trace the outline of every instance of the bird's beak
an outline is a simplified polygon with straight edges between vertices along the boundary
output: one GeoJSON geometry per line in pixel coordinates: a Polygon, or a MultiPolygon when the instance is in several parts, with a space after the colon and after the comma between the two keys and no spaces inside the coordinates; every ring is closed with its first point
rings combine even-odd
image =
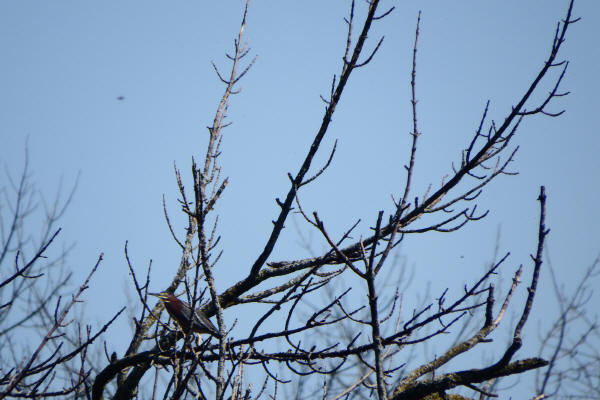
{"type": "Polygon", "coordinates": [[[160,299],[161,295],[160,293],[148,293],[148,295],[156,297],[159,297],[160,299]]]}

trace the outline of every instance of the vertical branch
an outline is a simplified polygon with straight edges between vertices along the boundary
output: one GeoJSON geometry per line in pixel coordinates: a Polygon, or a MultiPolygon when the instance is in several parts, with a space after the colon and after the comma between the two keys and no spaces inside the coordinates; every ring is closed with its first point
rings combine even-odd
{"type": "Polygon", "coordinates": [[[542,263],[543,250],[544,246],[545,238],[549,231],[545,226],[545,208],[546,200],[545,187],[541,185],[538,200],[540,203],[540,217],[538,231],[538,243],[535,257],[531,255],[532,260],[534,264],[534,271],[533,269],[531,284],[528,289],[528,296],[519,320],[515,328],[513,336],[513,341],[498,364],[503,365],[507,364],[515,353],[522,345],[522,339],[521,335],[522,329],[529,316],[535,295],[540,271],[542,263]]]}
{"type": "Polygon", "coordinates": [[[406,167],[407,173],[406,182],[403,195],[402,196],[399,208],[398,219],[407,204],[407,199],[410,193],[411,184],[414,168],[417,144],[417,140],[420,135],[418,128],[417,117],[416,81],[416,59],[420,29],[421,11],[419,11],[415,32],[412,63],[411,78],[411,100],[413,125],[413,129],[410,135],[412,136],[412,142],[409,165],[406,167]]]}
{"type": "MultiPolygon", "coordinates": [[[[415,162],[418,137],[421,135],[418,130],[417,117],[416,82],[416,59],[420,29],[421,11],[419,11],[415,32],[415,36],[413,50],[411,77],[411,100],[413,121],[412,142],[409,164],[406,168],[407,172],[405,187],[400,201],[396,206],[395,214],[392,220],[394,226],[391,232],[386,248],[381,256],[375,269],[375,275],[379,272],[396,242],[396,235],[401,224],[401,217],[404,210],[408,208],[407,198],[408,198],[410,191],[415,162]]],[[[377,240],[375,239],[372,246],[376,245],[377,240]]]]}
{"type": "Polygon", "coordinates": [[[239,92],[234,89],[235,85],[244,76],[254,63],[255,59],[238,75],[238,69],[239,61],[248,54],[249,49],[242,43],[249,3],[249,0],[246,0],[243,16],[239,31],[237,37],[234,41],[234,56],[227,56],[233,61],[228,80],[222,77],[214,63],[212,65],[219,78],[226,86],[225,91],[220,100],[214,117],[212,126],[208,128],[209,132],[209,140],[205,157],[203,172],[203,176],[207,181],[202,184],[210,182],[214,177],[215,172],[219,171],[216,161],[219,154],[218,150],[221,138],[221,133],[227,113],[230,96],[239,92]]]}
{"type": "Polygon", "coordinates": [[[515,329],[514,336],[520,338],[522,329],[529,316],[537,287],[540,269],[541,269],[544,244],[545,238],[549,231],[545,226],[545,210],[546,200],[545,187],[541,185],[538,200],[540,203],[540,215],[538,233],[538,242],[537,251],[535,257],[532,254],[531,257],[534,263],[534,268],[531,285],[528,289],[528,296],[523,313],[515,329]]]}
{"type": "Polygon", "coordinates": [[[217,160],[220,153],[219,148],[230,96],[239,92],[235,90],[235,85],[247,72],[253,64],[254,60],[238,75],[238,69],[240,60],[247,55],[249,50],[243,42],[243,34],[245,29],[248,10],[249,0],[246,0],[242,19],[237,37],[234,41],[234,55],[230,57],[232,64],[228,79],[223,79],[213,62],[214,68],[222,82],[226,84],[225,91],[218,105],[212,125],[209,129],[210,136],[202,172],[194,164],[193,168],[195,201],[196,208],[194,215],[197,224],[198,252],[191,303],[192,309],[195,309],[196,305],[200,273],[202,271],[209,289],[212,303],[216,312],[219,334],[219,353],[216,382],[216,398],[222,400],[225,394],[225,360],[226,356],[225,337],[225,325],[223,317],[223,310],[219,300],[211,268],[216,261],[211,261],[211,253],[218,240],[211,234],[207,237],[206,230],[206,216],[211,210],[227,184],[227,178],[220,182],[220,167],[217,160]],[[212,182],[212,189],[209,194],[207,188],[212,182]]]}
{"type": "MultiPolygon", "coordinates": [[[[383,347],[380,329],[377,301],[378,299],[375,284],[374,258],[377,240],[376,240],[371,249],[371,257],[366,263],[366,271],[364,275],[368,288],[368,296],[371,319],[370,323],[374,342],[373,351],[374,352],[378,399],[383,400],[387,400],[387,394],[383,366],[383,347]]],[[[378,237],[380,233],[381,224],[383,213],[381,210],[378,215],[375,231],[375,236],[378,237]]]]}

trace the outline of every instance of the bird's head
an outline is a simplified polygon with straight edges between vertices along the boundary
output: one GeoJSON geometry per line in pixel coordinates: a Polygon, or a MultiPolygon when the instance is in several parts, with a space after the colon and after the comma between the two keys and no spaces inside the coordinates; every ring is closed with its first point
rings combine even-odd
{"type": "Polygon", "coordinates": [[[165,307],[171,316],[174,316],[174,313],[177,313],[184,309],[187,305],[172,294],[165,291],[158,293],[147,293],[152,296],[158,297],[165,307]]]}
{"type": "Polygon", "coordinates": [[[170,302],[178,299],[174,296],[172,294],[165,291],[162,292],[156,293],[147,293],[150,295],[156,297],[158,297],[161,301],[166,302],[170,302]]]}

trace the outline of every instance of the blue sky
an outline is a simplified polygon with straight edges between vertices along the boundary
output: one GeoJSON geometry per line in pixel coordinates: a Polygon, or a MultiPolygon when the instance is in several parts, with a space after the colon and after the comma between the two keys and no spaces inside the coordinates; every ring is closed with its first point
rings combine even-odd
{"type": "MultiPolygon", "coordinates": [[[[124,291],[132,289],[122,251],[126,240],[139,272],[153,259],[153,290],[160,290],[178,263],[178,253],[162,216],[162,195],[182,233],[183,223],[178,211],[173,162],[187,172],[192,156],[203,157],[206,132],[223,89],[211,68],[211,60],[226,69],[224,53],[232,48],[243,5],[241,1],[202,2],[110,1],[0,2],[0,160],[15,175],[20,170],[27,141],[36,187],[51,197],[61,177],[67,185],[81,174],[74,200],[61,224],[63,243],[77,243],[69,260],[79,282],[101,251],[106,258],[87,295],[90,321],[102,321],[128,301],[124,291]],[[99,297],[108,290],[109,299],[99,297]]],[[[333,165],[321,179],[300,194],[306,210],[317,210],[334,232],[343,232],[357,217],[364,220],[360,233],[366,234],[379,209],[391,210],[390,194],[397,193],[403,182],[411,125],[409,102],[410,61],[417,11],[423,11],[418,59],[417,84],[421,136],[416,171],[415,193],[423,193],[429,184],[438,185],[472,135],[487,100],[491,100],[490,116],[500,121],[539,70],[551,44],[556,22],[564,16],[567,1],[509,1],[497,2],[401,2],[392,15],[374,26],[369,47],[383,34],[384,44],[372,63],[352,76],[318,160],[323,161],[336,138],[339,142],[333,165]]],[[[548,196],[549,251],[562,282],[569,288],[599,252],[600,144],[597,132],[600,55],[598,49],[600,7],[596,1],[578,0],[573,12],[583,20],[571,27],[562,55],[571,62],[562,87],[572,93],[554,102],[550,110],[568,110],[560,118],[534,117],[525,121],[515,142],[521,147],[512,168],[521,174],[497,179],[480,198],[479,208],[491,210],[489,216],[452,235],[430,234],[408,238],[400,251],[416,271],[414,293],[431,281],[433,294],[448,286],[459,290],[492,256],[496,234],[500,232],[500,249],[511,252],[509,273],[521,263],[529,265],[528,254],[534,251],[538,214],[536,198],[541,184],[546,185],[548,196]]],[[[327,94],[333,73],[339,72],[344,42],[347,1],[268,1],[254,0],[251,4],[245,37],[258,61],[242,83],[242,93],[232,99],[229,115],[233,125],[225,130],[222,163],[230,182],[218,209],[224,254],[217,273],[217,287],[224,289],[245,275],[264,243],[278,208],[273,200],[287,192],[287,172],[295,172],[321,120],[323,107],[318,94],[327,94]]],[[[291,221],[272,260],[305,257],[291,221]]],[[[542,290],[536,308],[551,303],[549,292],[542,290]]],[[[314,250],[324,249],[324,242],[312,232],[314,250]]],[[[302,231],[310,230],[299,221],[302,231]]]]}

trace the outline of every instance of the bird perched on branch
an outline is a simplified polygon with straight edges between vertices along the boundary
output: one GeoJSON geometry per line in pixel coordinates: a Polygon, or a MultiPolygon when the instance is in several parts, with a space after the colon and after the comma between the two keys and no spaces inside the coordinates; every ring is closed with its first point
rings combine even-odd
{"type": "Polygon", "coordinates": [[[162,292],[158,293],[148,293],[148,294],[159,298],[162,302],[170,316],[175,320],[184,333],[196,333],[200,334],[205,333],[218,338],[221,336],[218,330],[208,318],[197,308],[194,312],[190,305],[180,300],[173,295],[167,292],[162,292]]]}

